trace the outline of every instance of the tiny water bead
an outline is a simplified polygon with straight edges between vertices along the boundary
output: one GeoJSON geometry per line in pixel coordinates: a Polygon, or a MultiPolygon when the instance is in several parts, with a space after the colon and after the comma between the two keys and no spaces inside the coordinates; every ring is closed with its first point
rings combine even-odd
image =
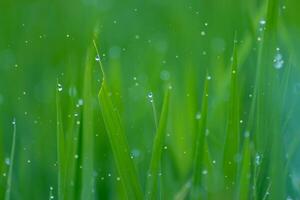
{"type": "Polygon", "coordinates": [[[5,158],[5,164],[9,166],[10,164],[10,159],[9,158],[5,158]]]}
{"type": "Polygon", "coordinates": [[[278,48],[276,48],[276,53],[273,61],[274,65],[275,68],[277,69],[281,69],[283,66],[284,62],[282,54],[280,53],[280,49],[278,48]]]}
{"type": "Polygon", "coordinates": [[[250,136],[250,132],[249,131],[245,131],[244,136],[246,138],[250,136]]]}
{"type": "Polygon", "coordinates": [[[202,173],[203,175],[207,175],[208,173],[208,171],[207,170],[203,170],[202,173]]]}
{"type": "Polygon", "coordinates": [[[198,120],[201,119],[201,113],[199,112],[197,112],[195,117],[197,121],[198,120]]]}
{"type": "Polygon", "coordinates": [[[208,79],[206,80],[211,80],[212,78],[212,77],[208,75],[206,78],[208,79]]]}
{"type": "Polygon", "coordinates": [[[60,93],[63,89],[63,88],[61,84],[59,82],[57,85],[57,89],[60,93]]]}
{"type": "Polygon", "coordinates": [[[151,92],[149,92],[147,96],[150,102],[153,103],[153,93],[151,92]]]}
{"type": "Polygon", "coordinates": [[[205,36],[206,34],[206,32],[205,31],[201,31],[201,36],[205,36]]]}
{"type": "Polygon", "coordinates": [[[100,55],[96,55],[95,60],[98,62],[100,62],[101,58],[100,60],[100,55]]]}
{"type": "Polygon", "coordinates": [[[262,19],[262,21],[261,19],[259,23],[261,24],[259,25],[265,25],[266,24],[266,20],[262,19]]]}
{"type": "Polygon", "coordinates": [[[256,165],[260,165],[261,163],[261,156],[258,154],[256,154],[255,159],[255,163],[256,165]]]}

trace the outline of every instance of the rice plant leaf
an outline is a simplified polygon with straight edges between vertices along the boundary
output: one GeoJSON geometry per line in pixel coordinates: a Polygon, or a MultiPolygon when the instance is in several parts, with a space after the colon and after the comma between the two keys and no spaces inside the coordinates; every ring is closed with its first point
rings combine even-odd
{"type": "Polygon", "coordinates": [[[93,122],[94,118],[93,113],[93,105],[92,82],[92,73],[94,57],[94,53],[92,46],[91,46],[88,52],[87,58],[85,66],[84,79],[83,96],[83,100],[84,106],[83,104],[82,125],[82,141],[81,158],[82,164],[81,162],[82,168],[82,182],[81,199],[84,200],[94,199],[93,195],[94,185],[94,162],[93,164],[94,156],[94,132],[93,128],[94,124],[93,122]]]}
{"type": "Polygon", "coordinates": [[[13,125],[13,134],[11,150],[9,164],[9,168],[7,182],[5,196],[5,200],[10,200],[11,198],[11,192],[12,180],[13,172],[13,168],[15,153],[16,134],[16,122],[14,118],[13,125]]]}
{"type": "Polygon", "coordinates": [[[205,80],[205,81],[202,99],[201,113],[201,117],[199,121],[199,128],[197,134],[195,148],[195,154],[194,152],[195,157],[193,165],[193,176],[192,183],[191,198],[194,199],[198,199],[204,196],[201,194],[202,188],[203,190],[202,179],[202,171],[203,171],[206,164],[203,162],[205,162],[205,158],[208,158],[208,156],[204,154],[208,153],[208,152],[205,135],[207,124],[207,118],[208,96],[208,79],[205,80]]]}
{"type": "Polygon", "coordinates": [[[250,142],[250,138],[247,136],[244,141],[242,152],[241,169],[240,168],[239,179],[239,186],[238,184],[239,192],[239,199],[248,199],[250,195],[250,185],[251,165],[251,161],[250,142]]]}
{"type": "Polygon", "coordinates": [[[165,137],[168,117],[169,105],[170,92],[171,88],[168,88],[165,95],[161,114],[159,121],[157,132],[156,132],[153,144],[152,153],[149,170],[148,172],[147,179],[146,188],[145,199],[149,200],[153,200],[159,198],[157,197],[158,193],[158,180],[160,171],[162,151],[165,137]]]}
{"type": "Polygon", "coordinates": [[[235,189],[235,181],[236,183],[238,164],[236,159],[239,152],[239,103],[237,75],[238,71],[237,50],[236,43],[234,43],[231,71],[230,97],[229,104],[229,114],[228,118],[225,143],[224,152],[223,162],[223,166],[225,181],[225,187],[228,192],[230,196],[234,195],[235,189]]]}
{"type": "MultiPolygon", "coordinates": [[[[108,92],[108,87],[106,83],[106,79],[100,59],[98,62],[100,66],[103,75],[102,84],[98,96],[101,110],[108,138],[111,145],[112,150],[116,166],[125,191],[126,191],[127,195],[127,199],[143,199],[141,187],[136,171],[135,166],[129,154],[130,154],[126,136],[124,132],[118,111],[114,106],[112,101],[108,92]]],[[[100,55],[94,40],[94,44],[97,54],[97,56],[100,55]]]]}
{"type": "MultiPolygon", "coordinates": [[[[65,199],[65,137],[63,129],[62,113],[61,109],[60,88],[57,88],[56,93],[56,103],[57,123],[57,154],[58,174],[58,199],[61,199],[59,200],[65,199]]],[[[58,87],[61,87],[59,83],[57,82],[58,87]]]]}

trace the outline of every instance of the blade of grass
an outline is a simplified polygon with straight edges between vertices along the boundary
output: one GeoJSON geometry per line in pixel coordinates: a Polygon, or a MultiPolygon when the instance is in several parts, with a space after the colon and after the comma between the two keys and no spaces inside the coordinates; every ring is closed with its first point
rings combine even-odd
{"type": "Polygon", "coordinates": [[[159,121],[158,127],[154,140],[152,151],[152,155],[149,168],[147,177],[146,188],[145,199],[149,200],[156,199],[157,199],[158,189],[158,183],[159,173],[161,162],[161,157],[164,141],[164,140],[166,133],[166,129],[168,116],[169,104],[170,92],[171,88],[168,88],[166,93],[164,99],[161,115],[159,121]]]}
{"type": "Polygon", "coordinates": [[[175,194],[174,200],[183,200],[187,199],[188,194],[189,194],[192,183],[192,180],[188,180],[179,191],[176,195],[175,194]]]}
{"type": "Polygon", "coordinates": [[[92,69],[94,58],[94,54],[92,50],[92,45],[88,51],[86,60],[84,76],[83,99],[84,105],[83,103],[82,126],[82,145],[81,154],[82,176],[82,180],[81,178],[82,183],[81,198],[82,200],[86,200],[93,199],[94,193],[94,162],[93,164],[94,158],[94,134],[93,130],[94,122],[93,124],[94,116],[93,106],[92,83],[92,69]]]}
{"type": "Polygon", "coordinates": [[[11,191],[12,181],[13,169],[14,159],[15,151],[16,135],[16,121],[14,118],[13,123],[13,134],[11,150],[10,158],[9,162],[9,169],[7,181],[5,196],[5,200],[10,200],[11,198],[11,191]]]}
{"type": "Polygon", "coordinates": [[[204,196],[201,194],[202,188],[203,190],[202,179],[202,172],[204,168],[204,161],[205,153],[208,153],[206,148],[207,146],[205,142],[206,140],[205,135],[207,123],[207,118],[208,96],[208,78],[205,79],[203,94],[202,99],[201,113],[201,117],[199,121],[199,128],[197,132],[196,138],[195,153],[194,152],[195,157],[193,165],[193,173],[192,184],[191,195],[191,199],[198,199],[204,196]]]}
{"type": "Polygon", "coordinates": [[[239,199],[248,199],[250,194],[250,187],[251,163],[251,159],[250,144],[250,140],[249,136],[245,136],[247,137],[244,140],[244,142],[242,152],[241,168],[239,174],[239,184],[238,182],[239,199]]]}
{"type": "Polygon", "coordinates": [[[237,157],[239,152],[239,107],[238,82],[237,77],[238,71],[237,51],[236,42],[234,42],[234,45],[231,70],[231,76],[229,108],[229,112],[225,143],[224,151],[223,166],[225,181],[225,188],[226,192],[229,196],[227,197],[235,198],[236,192],[235,188],[236,188],[237,169],[238,169],[237,157]]]}
{"type": "MultiPolygon", "coordinates": [[[[123,186],[127,194],[127,199],[143,199],[141,187],[136,171],[135,166],[129,154],[129,148],[127,142],[126,136],[123,129],[118,111],[113,105],[108,92],[108,87],[106,83],[105,74],[100,59],[98,62],[102,72],[102,84],[98,96],[101,110],[106,130],[113,153],[114,158],[118,172],[120,175],[123,186]]],[[[93,41],[98,57],[100,55],[95,41],[93,41]]]]}
{"type": "Polygon", "coordinates": [[[57,123],[57,154],[58,174],[58,199],[62,200],[65,199],[65,137],[63,129],[62,113],[61,108],[61,100],[60,98],[61,86],[57,79],[57,87],[58,87],[56,91],[56,103],[57,123]]]}

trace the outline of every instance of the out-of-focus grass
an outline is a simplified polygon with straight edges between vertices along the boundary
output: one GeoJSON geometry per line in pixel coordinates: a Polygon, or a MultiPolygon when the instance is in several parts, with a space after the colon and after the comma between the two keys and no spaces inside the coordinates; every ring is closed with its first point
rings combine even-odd
{"type": "Polygon", "coordinates": [[[262,1],[215,0],[209,1],[153,1],[141,2],[136,0],[122,1],[94,0],[72,1],[42,1],[28,0],[23,2],[0,1],[0,145],[0,199],[184,199],[298,199],[300,194],[299,148],[300,74],[299,62],[300,44],[299,3],[295,1],[266,0],[262,1]],[[11,134],[11,120],[17,118],[18,128],[14,138],[11,134]],[[166,88],[172,84],[170,100],[166,88]],[[95,35],[94,31],[96,24],[99,31],[95,35]]]}

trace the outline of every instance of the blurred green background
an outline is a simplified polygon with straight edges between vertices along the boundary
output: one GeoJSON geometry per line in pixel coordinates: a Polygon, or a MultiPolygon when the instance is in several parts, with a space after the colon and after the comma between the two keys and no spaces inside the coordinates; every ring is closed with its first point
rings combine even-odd
{"type": "MultiPolygon", "coordinates": [[[[14,1],[2,0],[0,4],[0,170],[0,199],[4,198],[12,137],[12,119],[16,117],[17,129],[15,159],[12,184],[12,199],[49,199],[49,188],[53,186],[55,199],[57,194],[56,115],[55,95],[57,88],[57,79],[62,85],[64,123],[75,118],[81,106],[75,106],[82,99],[83,76],[88,49],[92,43],[95,27],[98,26],[97,42],[108,81],[123,123],[130,147],[142,185],[144,185],[149,163],[155,126],[151,104],[147,96],[149,92],[153,92],[156,109],[160,113],[165,89],[168,84],[173,85],[166,145],[163,152],[163,199],[172,199],[191,176],[194,143],[204,81],[207,73],[211,76],[208,121],[209,142],[214,160],[221,161],[227,112],[223,109],[229,98],[230,66],[235,34],[238,42],[239,81],[241,108],[241,135],[245,131],[249,113],[254,86],[259,45],[262,41],[260,29],[266,19],[267,1],[251,0],[166,0],[162,1],[154,0],[143,1],[133,0],[118,1],[114,0],[18,0],[14,1]]],[[[279,103],[270,96],[267,103],[274,108],[280,107],[280,133],[285,150],[292,146],[298,154],[300,149],[296,142],[300,139],[299,125],[300,99],[300,36],[300,2],[293,0],[278,1],[276,9],[277,15],[277,27],[274,31],[276,46],[280,51],[284,62],[282,68],[276,70],[276,76],[266,75],[266,83],[283,76],[287,67],[292,66],[283,103],[279,103]]],[[[94,140],[95,152],[94,172],[96,185],[94,192],[96,199],[118,199],[119,188],[116,169],[97,100],[102,75],[98,66],[94,61],[93,74],[93,105],[95,116],[94,140]]],[[[286,189],[285,198],[299,199],[300,191],[300,160],[298,156],[288,158],[291,163],[286,189]]],[[[261,59],[268,59],[273,63],[273,57],[261,59]]]]}

